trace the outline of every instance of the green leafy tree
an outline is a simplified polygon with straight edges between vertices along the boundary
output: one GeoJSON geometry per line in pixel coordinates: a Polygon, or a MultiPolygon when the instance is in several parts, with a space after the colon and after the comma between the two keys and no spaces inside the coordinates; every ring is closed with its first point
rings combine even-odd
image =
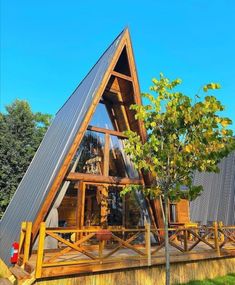
{"type": "Polygon", "coordinates": [[[28,167],[51,121],[51,115],[39,113],[33,113],[29,105],[26,101],[15,100],[12,104],[6,106],[6,112],[0,114],[0,219],[3,214],[10,200],[28,167]]]}
{"type": "MultiPolygon", "coordinates": [[[[218,100],[213,96],[206,96],[198,101],[194,103],[192,99],[180,92],[174,91],[175,87],[181,83],[180,79],[171,81],[160,74],[160,80],[153,79],[153,85],[150,89],[156,94],[143,94],[142,96],[148,100],[148,104],[142,105],[132,105],[131,109],[136,111],[136,118],[142,121],[147,131],[148,136],[146,142],[142,142],[141,138],[136,132],[130,131],[125,132],[128,137],[125,150],[131,158],[137,170],[151,173],[153,177],[152,184],[146,188],[141,189],[152,196],[164,195],[165,219],[165,245],[166,267],[166,284],[170,284],[169,240],[168,237],[168,217],[169,213],[168,204],[169,200],[177,200],[181,198],[193,199],[199,195],[202,190],[202,186],[194,186],[192,182],[192,177],[195,170],[199,171],[218,172],[218,162],[230,152],[234,147],[233,132],[226,128],[232,124],[231,119],[219,116],[219,112],[225,109],[218,100]],[[186,186],[187,191],[182,190],[182,186],[186,186]]],[[[203,89],[205,93],[210,89],[218,89],[220,85],[213,83],[205,85],[203,89]]],[[[136,186],[129,186],[124,189],[123,195],[129,191],[136,189],[136,186]]]]}

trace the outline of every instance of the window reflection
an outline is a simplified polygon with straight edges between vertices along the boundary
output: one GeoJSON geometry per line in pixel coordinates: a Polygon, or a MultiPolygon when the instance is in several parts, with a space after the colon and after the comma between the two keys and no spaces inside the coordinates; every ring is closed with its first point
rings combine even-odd
{"type": "Polygon", "coordinates": [[[135,169],[132,162],[131,163],[130,157],[125,154],[124,150],[124,146],[125,140],[119,138],[115,136],[110,136],[110,153],[109,170],[109,174],[110,176],[123,177],[135,178],[139,178],[139,174],[137,170],[135,170],[135,169]]]}
{"type": "Polygon", "coordinates": [[[107,108],[105,105],[106,104],[99,103],[96,108],[96,110],[91,120],[90,125],[98,127],[107,129],[114,130],[113,124],[108,113],[107,108]]]}
{"type": "Polygon", "coordinates": [[[86,173],[102,175],[103,174],[104,148],[104,136],[103,134],[91,131],[87,131],[74,158],[70,170],[74,172],[86,173]]]}
{"type": "MultiPolygon", "coordinates": [[[[103,169],[104,165],[104,156],[105,134],[87,130],[84,137],[73,159],[68,172],[75,172],[91,174],[98,175],[104,175],[103,169]]],[[[129,157],[125,154],[124,150],[124,146],[125,140],[121,139],[116,136],[110,135],[109,156],[109,176],[120,177],[128,177],[134,179],[139,177],[139,173],[134,167],[129,157]]]]}

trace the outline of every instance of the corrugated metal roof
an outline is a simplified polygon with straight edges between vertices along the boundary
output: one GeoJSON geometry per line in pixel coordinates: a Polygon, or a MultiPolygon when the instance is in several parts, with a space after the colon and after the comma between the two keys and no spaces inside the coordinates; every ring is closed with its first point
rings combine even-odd
{"type": "Polygon", "coordinates": [[[190,210],[191,220],[200,222],[203,224],[207,224],[214,221],[222,221],[226,225],[235,225],[235,152],[233,152],[222,160],[219,165],[220,173],[201,173],[197,172],[194,177],[194,184],[203,186],[204,190],[201,195],[194,201],[190,203],[190,210]]]}
{"type": "Polygon", "coordinates": [[[13,241],[18,240],[20,227],[22,221],[34,221],[53,182],[71,146],[89,107],[91,106],[93,99],[119,44],[120,40],[124,34],[124,30],[114,41],[100,58],[88,74],[69,98],[58,112],[55,117],[43,140],[32,161],[5,213],[0,224],[0,257],[7,263],[9,263],[10,248],[13,241]]]}

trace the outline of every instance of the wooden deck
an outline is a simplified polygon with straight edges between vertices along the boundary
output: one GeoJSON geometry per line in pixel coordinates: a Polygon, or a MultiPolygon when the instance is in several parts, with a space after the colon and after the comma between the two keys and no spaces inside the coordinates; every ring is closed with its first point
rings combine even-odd
{"type": "MultiPolygon", "coordinates": [[[[37,279],[58,276],[75,275],[96,272],[102,272],[132,268],[154,266],[165,264],[165,244],[164,240],[163,229],[156,229],[152,228],[148,225],[141,229],[110,229],[111,238],[107,241],[100,240],[97,236],[98,229],[91,229],[87,230],[62,228],[46,228],[43,222],[39,234],[38,249],[31,254],[29,239],[30,233],[30,226],[24,225],[25,226],[22,230],[20,250],[23,251],[20,260],[20,264],[25,270],[37,279]],[[50,250],[44,249],[46,238],[55,239],[58,243],[58,249],[50,250]],[[75,240],[68,239],[67,233],[74,233],[75,240]]],[[[171,263],[190,262],[198,260],[203,260],[218,259],[228,257],[235,257],[235,227],[219,227],[216,223],[213,227],[201,228],[169,228],[170,256],[171,263]]]]}
{"type": "MultiPolygon", "coordinates": [[[[45,262],[48,260],[53,256],[55,252],[47,252],[44,257],[45,263],[42,268],[41,275],[42,278],[56,276],[61,276],[78,274],[85,273],[100,272],[128,268],[150,266],[165,264],[164,248],[158,254],[151,257],[151,265],[148,265],[148,258],[145,256],[141,257],[137,256],[127,249],[121,249],[118,253],[114,254],[113,258],[101,260],[96,260],[92,261],[88,258],[81,254],[73,251],[60,257],[52,264],[45,262]]],[[[220,256],[213,250],[202,246],[198,248],[193,252],[186,253],[182,253],[171,247],[171,254],[170,259],[171,263],[185,262],[189,262],[197,260],[205,260],[218,258],[222,258],[226,256],[235,256],[235,249],[232,251],[228,251],[224,250],[220,256]]],[[[36,266],[37,254],[33,254],[27,264],[29,271],[33,272],[36,266]]],[[[104,254],[109,254],[112,250],[104,250],[104,254]]],[[[144,250],[144,248],[140,248],[140,250],[144,250]]],[[[153,250],[157,248],[154,246],[153,250]]]]}

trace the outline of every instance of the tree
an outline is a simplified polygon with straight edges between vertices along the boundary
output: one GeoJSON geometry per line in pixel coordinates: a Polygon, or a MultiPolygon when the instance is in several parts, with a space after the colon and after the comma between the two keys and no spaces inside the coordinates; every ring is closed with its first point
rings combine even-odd
{"type": "Polygon", "coordinates": [[[0,219],[3,214],[7,206],[19,183],[27,169],[49,125],[51,121],[51,115],[39,113],[33,113],[29,104],[25,101],[16,100],[11,104],[6,107],[6,113],[0,113],[0,219]]]}
{"type": "MultiPolygon", "coordinates": [[[[233,132],[226,127],[232,124],[231,119],[219,116],[219,112],[225,109],[218,100],[213,96],[206,96],[202,99],[197,95],[200,101],[193,103],[191,98],[173,89],[182,82],[179,78],[171,82],[160,73],[160,80],[153,79],[153,85],[150,90],[154,91],[156,95],[148,94],[141,95],[148,100],[148,104],[144,105],[132,105],[131,109],[136,111],[136,118],[142,121],[147,131],[148,136],[146,142],[142,142],[140,137],[136,132],[130,131],[126,131],[127,138],[125,150],[130,157],[137,169],[144,172],[150,172],[153,177],[152,183],[147,189],[143,187],[139,186],[144,192],[153,196],[164,195],[165,221],[165,246],[166,268],[166,284],[170,284],[169,240],[168,239],[168,214],[169,216],[168,204],[169,200],[177,200],[181,198],[192,199],[199,195],[202,190],[202,186],[194,186],[192,182],[192,177],[195,170],[199,171],[218,172],[218,162],[230,152],[234,147],[233,132]]],[[[203,89],[205,93],[210,89],[219,89],[219,84],[212,83],[205,85],[203,89]]],[[[124,194],[137,188],[131,185],[124,189],[124,194]]]]}

